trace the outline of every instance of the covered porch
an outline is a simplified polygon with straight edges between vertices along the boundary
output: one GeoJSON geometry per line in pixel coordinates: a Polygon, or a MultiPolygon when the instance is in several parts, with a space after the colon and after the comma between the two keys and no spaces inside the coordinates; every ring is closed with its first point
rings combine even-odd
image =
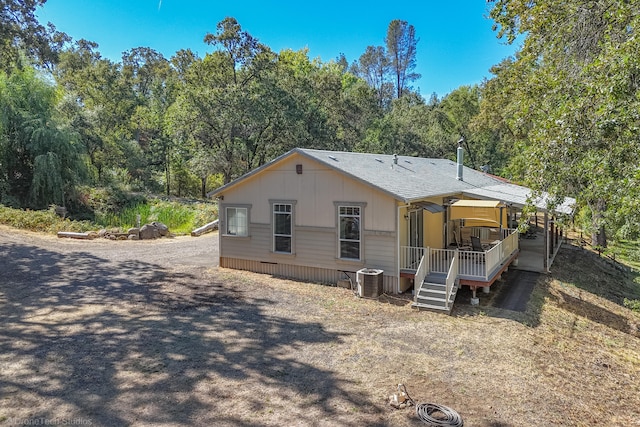
{"type": "Polygon", "coordinates": [[[457,256],[458,260],[457,278],[464,284],[484,283],[484,286],[489,286],[501,272],[501,267],[507,262],[511,263],[518,253],[518,232],[513,229],[503,229],[504,238],[482,251],[421,247],[401,246],[400,251],[400,276],[416,280],[416,273],[419,269],[421,262],[425,263],[426,273],[447,274],[450,268],[453,258],[457,256]]]}
{"type": "Polygon", "coordinates": [[[518,254],[518,231],[504,229],[504,238],[485,250],[480,251],[453,249],[446,249],[411,247],[402,247],[400,253],[401,275],[413,280],[414,306],[450,312],[458,289],[463,285],[469,285],[474,292],[479,287],[488,289],[517,258],[518,254]]]}
{"type": "Polygon", "coordinates": [[[528,219],[533,231],[520,235],[515,228],[523,213],[520,206],[512,200],[462,199],[455,197],[444,198],[434,207],[435,201],[420,202],[401,208],[399,217],[406,220],[399,225],[400,234],[398,254],[398,289],[400,293],[412,290],[416,306],[450,311],[457,291],[462,286],[469,286],[474,293],[472,303],[477,299],[475,293],[479,287],[486,293],[497,279],[511,266],[517,269],[522,260],[522,269],[533,271],[547,271],[562,241],[562,228],[557,226],[555,215],[543,210],[543,216],[534,215],[528,219]]]}

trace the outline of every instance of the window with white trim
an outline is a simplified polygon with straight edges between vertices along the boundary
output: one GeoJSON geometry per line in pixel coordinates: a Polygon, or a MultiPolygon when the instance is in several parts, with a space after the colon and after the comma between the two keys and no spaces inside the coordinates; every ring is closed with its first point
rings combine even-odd
{"type": "Polygon", "coordinates": [[[241,207],[226,207],[226,234],[234,236],[248,236],[248,209],[241,207]]]}
{"type": "Polygon", "coordinates": [[[343,259],[361,259],[361,238],[362,234],[361,221],[361,206],[338,206],[339,233],[339,257],[343,259]]]}
{"type": "Polygon", "coordinates": [[[292,204],[278,203],[273,203],[273,251],[281,253],[292,253],[293,221],[292,208],[292,204]]]}

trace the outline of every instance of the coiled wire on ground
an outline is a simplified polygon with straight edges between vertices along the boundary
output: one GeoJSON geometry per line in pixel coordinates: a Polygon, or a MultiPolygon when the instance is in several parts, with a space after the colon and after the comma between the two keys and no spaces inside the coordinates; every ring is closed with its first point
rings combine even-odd
{"type": "Polygon", "coordinates": [[[437,427],[463,427],[463,421],[459,414],[454,410],[445,406],[436,404],[426,403],[421,403],[416,406],[416,413],[419,419],[424,423],[430,426],[437,427]],[[442,414],[442,416],[434,417],[433,414],[442,414]]]}
{"type": "Polygon", "coordinates": [[[416,416],[425,424],[434,427],[463,427],[463,421],[460,415],[454,410],[442,405],[427,403],[416,404],[414,400],[409,395],[405,385],[399,383],[398,388],[399,392],[404,392],[407,398],[416,408],[416,416]],[[439,416],[435,417],[434,418],[434,414],[439,416]]]}

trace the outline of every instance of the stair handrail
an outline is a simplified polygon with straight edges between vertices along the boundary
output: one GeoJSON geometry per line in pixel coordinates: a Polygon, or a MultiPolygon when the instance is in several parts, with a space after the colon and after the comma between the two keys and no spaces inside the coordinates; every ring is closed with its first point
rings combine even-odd
{"type": "Polygon", "coordinates": [[[429,271],[429,257],[430,249],[427,247],[421,259],[414,277],[414,301],[417,302],[418,294],[429,271]]]}
{"type": "Polygon", "coordinates": [[[449,311],[449,303],[450,297],[453,291],[454,284],[457,279],[459,268],[459,263],[458,250],[456,250],[453,256],[447,275],[445,284],[446,288],[445,299],[445,308],[449,311]]]}

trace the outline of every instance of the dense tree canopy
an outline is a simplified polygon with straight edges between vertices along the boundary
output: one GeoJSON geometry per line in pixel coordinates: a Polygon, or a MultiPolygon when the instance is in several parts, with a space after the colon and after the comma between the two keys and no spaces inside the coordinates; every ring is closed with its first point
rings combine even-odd
{"type": "Polygon", "coordinates": [[[307,50],[273,52],[229,16],[203,37],[212,49],[201,58],[189,50],[180,50],[170,59],[148,47],[131,47],[118,62],[103,58],[96,43],[86,40],[74,40],[38,23],[33,12],[44,0],[1,1],[0,57],[2,65],[0,152],[0,195],[8,204],[42,206],[74,198],[74,186],[81,181],[93,186],[117,185],[132,190],[203,197],[212,186],[234,179],[294,147],[301,147],[453,158],[459,137],[464,137],[467,165],[514,179],[557,196],[575,196],[602,244],[607,229],[619,236],[636,236],[640,231],[638,148],[640,64],[637,36],[639,8],[634,2],[597,0],[588,6],[578,1],[493,0],[490,5],[498,36],[523,42],[519,53],[492,67],[494,77],[477,86],[463,86],[440,98],[434,95],[427,100],[412,90],[418,40],[414,27],[405,21],[391,20],[381,46],[370,46],[350,64],[344,55],[329,63],[309,58],[307,50]]]}
{"type": "MultiPolygon", "coordinates": [[[[203,37],[213,50],[201,58],[188,50],[180,50],[169,60],[148,47],[136,47],[124,52],[119,63],[103,58],[96,43],[86,40],[73,41],[68,37],[42,28],[32,13],[44,0],[6,2],[12,10],[2,19],[13,24],[2,34],[4,58],[20,67],[7,66],[7,81],[11,81],[15,69],[25,67],[36,78],[28,88],[44,82],[22,58],[32,58],[34,66],[44,65],[45,55],[37,52],[49,52],[47,67],[59,88],[48,87],[56,100],[46,104],[55,127],[77,151],[70,159],[86,158],[84,182],[93,186],[120,185],[132,190],[204,196],[213,177],[220,176],[220,182],[227,182],[295,147],[398,153],[429,156],[452,156],[462,129],[467,129],[473,108],[460,116],[455,101],[433,97],[428,104],[409,85],[418,76],[414,73],[417,41],[414,28],[405,21],[395,20],[390,23],[383,46],[371,46],[350,66],[345,58],[325,63],[310,59],[306,50],[274,52],[245,30],[232,16],[218,23],[215,31],[203,37]]],[[[31,174],[5,171],[2,194],[19,196],[17,204],[36,203],[30,188],[35,184],[51,189],[52,183],[65,190],[47,192],[56,196],[47,202],[64,203],[60,195],[72,197],[72,188],[80,177],[62,175],[62,180],[32,181],[36,162],[32,159],[25,163],[31,174]],[[25,183],[10,182],[9,176],[18,177],[25,183]]],[[[60,169],[55,157],[40,157],[36,168],[60,169]]],[[[2,140],[27,145],[28,134],[11,138],[5,134],[2,140]]]]}
{"type": "Polygon", "coordinates": [[[606,246],[606,229],[626,235],[637,235],[640,230],[637,206],[640,129],[639,113],[640,78],[639,40],[636,34],[640,23],[640,6],[637,2],[596,0],[592,2],[548,0],[532,2],[524,0],[500,0],[495,2],[491,14],[501,35],[512,41],[517,35],[523,37],[523,47],[514,59],[504,62],[494,69],[496,77],[485,85],[483,118],[490,121],[496,131],[507,130],[508,137],[515,145],[511,171],[533,187],[560,196],[576,196],[581,207],[589,213],[594,240],[606,246]]]}
{"type": "Polygon", "coordinates": [[[55,88],[50,85],[31,68],[13,72],[10,76],[0,71],[0,199],[2,203],[20,206],[46,207],[51,203],[64,204],[65,198],[73,193],[73,186],[82,176],[84,170],[83,151],[73,131],[59,116],[57,109],[59,96],[55,88]]]}

